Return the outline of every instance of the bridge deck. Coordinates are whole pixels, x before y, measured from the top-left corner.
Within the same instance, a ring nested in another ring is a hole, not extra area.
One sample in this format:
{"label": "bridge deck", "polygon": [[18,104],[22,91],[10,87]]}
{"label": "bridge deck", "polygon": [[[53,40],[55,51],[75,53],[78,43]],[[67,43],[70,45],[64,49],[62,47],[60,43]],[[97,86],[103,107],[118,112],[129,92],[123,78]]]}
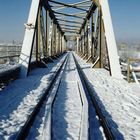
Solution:
{"label": "bridge deck", "polygon": [[[91,65],[86,63],[79,56],[74,53],[74,55],[78,61],[86,77],[90,87],[91,88],[100,108],[106,119],[116,139],[139,139],[140,137],[139,133],[140,127],[139,121],[140,109],[139,105],[140,97],[139,93],[140,89],[138,86],[133,84],[131,87],[128,83],[123,80],[118,79],[110,77],[108,73],[105,69],[91,69]],[[0,92],[0,107],[1,105],[0,114],[0,137],[5,138],[14,137],[26,120],[39,100],[44,91],[51,80],[54,74],[57,70],[65,56],[59,59],[61,60],[56,60],[55,63],[51,63],[48,68],[40,68],[33,70],[30,74],[28,78],[15,80],[14,82],[8,85],[5,89]],[[61,77],[61,81],[58,90],[56,100],[54,103],[54,112],[52,116],[54,117],[53,122],[53,132],[58,132],[54,134],[54,139],[58,138],[63,139],[67,137],[77,139],[80,129],[81,112],[82,108],[82,102],[80,98],[79,88],[77,84],[78,76],[76,68],[71,54]],[[91,136],[95,138],[100,138],[103,134],[99,124],[94,119],[90,121],[92,122]],[[93,113],[90,109],[90,115],[93,116]]]}

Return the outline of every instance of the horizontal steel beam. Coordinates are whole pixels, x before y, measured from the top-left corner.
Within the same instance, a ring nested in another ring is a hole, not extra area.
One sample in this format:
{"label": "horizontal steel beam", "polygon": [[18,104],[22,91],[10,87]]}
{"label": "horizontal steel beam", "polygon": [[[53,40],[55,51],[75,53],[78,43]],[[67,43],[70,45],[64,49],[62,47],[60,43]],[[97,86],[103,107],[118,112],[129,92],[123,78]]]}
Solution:
{"label": "horizontal steel beam", "polygon": [[64,32],[66,30],[77,31],[79,31],[79,29],[75,29],[69,28],[63,28]]}
{"label": "horizontal steel beam", "polygon": [[69,27],[79,27],[80,29],[80,26],[73,25],[63,24],[60,23],[60,26]]}
{"label": "horizontal steel beam", "polygon": [[81,24],[83,22],[79,22],[74,20],[69,20],[59,19],[57,18],[58,21],[62,21],[66,22],[71,23]]}
{"label": "horizontal steel beam", "polygon": [[63,15],[65,16],[77,18],[84,19],[83,17],[74,15],[75,14],[68,14],[60,12],[52,11],[56,14]]}
{"label": "horizontal steel beam", "polygon": [[78,32],[73,31],[65,30],[65,33],[73,33],[77,34]]}

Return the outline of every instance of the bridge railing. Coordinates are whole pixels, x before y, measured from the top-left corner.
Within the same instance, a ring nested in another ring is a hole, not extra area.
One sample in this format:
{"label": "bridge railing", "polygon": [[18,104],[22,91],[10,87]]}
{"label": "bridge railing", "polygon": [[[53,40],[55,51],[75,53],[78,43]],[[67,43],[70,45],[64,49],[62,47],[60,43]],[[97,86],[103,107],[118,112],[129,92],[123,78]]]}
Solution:
{"label": "bridge railing", "polygon": [[137,62],[139,62],[140,64],[140,58],[128,58],[127,72],[127,80],[130,84],[131,80],[131,76],[133,78],[134,82],[139,83],[139,80],[137,76],[137,73],[140,73],[140,67],[136,68],[132,66],[132,63]]}
{"label": "bridge railing", "polygon": [[17,55],[8,55],[0,56],[0,64],[4,64],[8,62],[11,63],[9,62],[14,62],[18,63],[20,54],[15,54]]}

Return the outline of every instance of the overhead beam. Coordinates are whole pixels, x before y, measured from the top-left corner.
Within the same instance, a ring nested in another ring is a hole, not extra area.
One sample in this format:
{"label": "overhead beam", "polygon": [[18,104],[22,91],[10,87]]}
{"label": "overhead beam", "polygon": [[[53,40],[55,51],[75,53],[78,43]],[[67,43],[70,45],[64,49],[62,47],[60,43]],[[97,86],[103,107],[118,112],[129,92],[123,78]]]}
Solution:
{"label": "overhead beam", "polygon": [[[51,5],[52,8],[61,8],[66,6],[58,5]],[[80,5],[77,7],[90,7],[90,5]]]}
{"label": "overhead beam", "polygon": [[74,5],[78,5],[86,3],[91,2],[91,0],[86,0],[79,2],[71,4]]}
{"label": "overhead beam", "polygon": [[72,28],[74,29],[70,28],[63,28],[63,30],[68,30],[79,31],[79,30],[75,28],[76,29]]}
{"label": "overhead beam", "polygon": [[73,31],[65,30],[65,33],[73,33],[77,34],[79,32]]}
{"label": "overhead beam", "polygon": [[63,3],[56,1],[52,0],[48,0],[53,3],[62,5],[66,7],[70,7],[73,8],[84,11],[88,11],[86,9],[80,8],[74,5]]}
{"label": "overhead beam", "polygon": [[62,24],[60,23],[61,28],[62,26],[67,27],[79,27],[80,29],[80,26],[70,25],[66,24]]}
{"label": "overhead beam", "polygon": [[75,23],[80,24],[82,23],[74,20],[66,20],[57,18],[58,21],[62,21],[70,23]]}
{"label": "overhead beam", "polygon": [[75,14],[68,14],[60,12],[52,11],[56,14],[63,15],[65,16],[77,18],[84,19],[83,17],[74,15]]}

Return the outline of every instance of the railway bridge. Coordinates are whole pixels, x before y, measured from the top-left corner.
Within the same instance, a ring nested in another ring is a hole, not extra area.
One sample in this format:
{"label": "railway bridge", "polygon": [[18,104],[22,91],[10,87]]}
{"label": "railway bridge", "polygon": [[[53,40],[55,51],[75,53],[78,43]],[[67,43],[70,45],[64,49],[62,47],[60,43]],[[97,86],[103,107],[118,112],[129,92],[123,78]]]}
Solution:
{"label": "railway bridge", "polygon": [[112,23],[108,0],[86,0],[73,3],[56,0],[32,0],[28,20],[25,24],[25,34],[20,55],[10,57],[18,57],[19,61],[17,64],[4,70],[0,71],[0,84],[1,89],[0,98],[0,139],[5,140],[64,140],[68,139],[73,140],[100,140],[105,139],[109,140],[138,139],[140,138],[139,132],[140,128],[139,115],[139,100],[140,96],[136,96],[140,89],[138,84],[130,85],[124,80],[122,75]]}

